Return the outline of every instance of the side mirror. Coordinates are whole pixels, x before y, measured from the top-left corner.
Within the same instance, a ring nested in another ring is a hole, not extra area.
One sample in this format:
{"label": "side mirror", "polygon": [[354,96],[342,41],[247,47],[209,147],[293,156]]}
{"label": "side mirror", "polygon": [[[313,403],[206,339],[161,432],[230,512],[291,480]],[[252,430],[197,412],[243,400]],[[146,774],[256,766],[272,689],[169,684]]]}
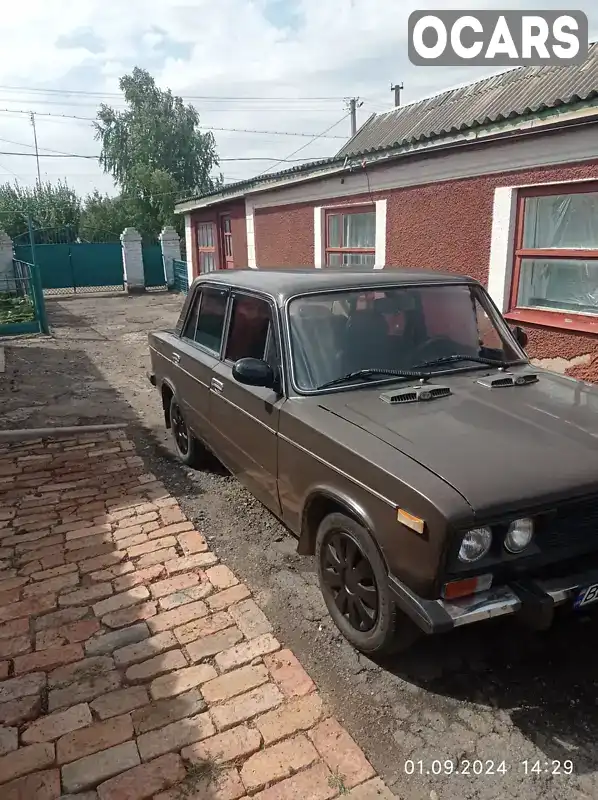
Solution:
{"label": "side mirror", "polygon": [[520,346],[524,349],[527,347],[528,341],[528,336],[526,332],[519,326],[517,326],[512,329],[515,338]]}
{"label": "side mirror", "polygon": [[274,388],[275,380],[274,372],[271,366],[265,361],[259,359],[249,358],[242,358],[237,361],[233,367],[232,373],[235,380],[244,385],[268,388]]}

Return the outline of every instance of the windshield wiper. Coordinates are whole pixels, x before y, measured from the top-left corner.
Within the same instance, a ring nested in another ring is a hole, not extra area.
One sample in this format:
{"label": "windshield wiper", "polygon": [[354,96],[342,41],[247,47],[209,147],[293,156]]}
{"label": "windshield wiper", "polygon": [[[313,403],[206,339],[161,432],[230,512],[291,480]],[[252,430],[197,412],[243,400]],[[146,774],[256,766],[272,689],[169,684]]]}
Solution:
{"label": "windshield wiper", "polygon": [[463,354],[457,354],[449,356],[443,357],[418,364],[413,366],[414,370],[458,362],[461,361],[468,361],[489,366],[498,367],[505,367],[523,363],[528,363],[520,359],[507,361],[507,360],[492,359],[479,356],[474,356]]}
{"label": "windshield wiper", "polygon": [[334,379],[316,387],[316,391],[332,387],[352,380],[365,379],[381,376],[397,377],[411,379],[426,379],[431,377],[431,373],[414,370],[404,370],[382,369],[370,368],[348,373],[343,376]]}

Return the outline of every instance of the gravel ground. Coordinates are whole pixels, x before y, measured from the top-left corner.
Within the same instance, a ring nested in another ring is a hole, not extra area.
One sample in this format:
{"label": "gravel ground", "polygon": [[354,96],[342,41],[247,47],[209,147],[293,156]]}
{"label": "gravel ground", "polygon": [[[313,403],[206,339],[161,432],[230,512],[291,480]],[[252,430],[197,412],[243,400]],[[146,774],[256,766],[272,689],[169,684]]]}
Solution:
{"label": "gravel ground", "polygon": [[[446,636],[423,640],[411,653],[380,665],[354,652],[331,625],[318,589],[312,559],[297,557],[295,541],[279,522],[216,463],[207,463],[202,472],[187,469],[175,462],[163,424],[159,399],[147,380],[147,330],[175,325],[182,301],[177,295],[149,294],[139,297],[114,296],[65,298],[48,301],[53,336],[6,343],[6,372],[0,375],[0,429],[128,420],[141,455],[208,538],[212,547],[251,587],[285,643],[295,651],[338,716],[364,750],[381,776],[401,800],[580,800],[598,797],[598,716],[595,659],[598,619],[578,618],[564,622],[545,634],[532,633],[514,624],[499,621]],[[573,763],[573,775],[565,775],[564,761]]]}

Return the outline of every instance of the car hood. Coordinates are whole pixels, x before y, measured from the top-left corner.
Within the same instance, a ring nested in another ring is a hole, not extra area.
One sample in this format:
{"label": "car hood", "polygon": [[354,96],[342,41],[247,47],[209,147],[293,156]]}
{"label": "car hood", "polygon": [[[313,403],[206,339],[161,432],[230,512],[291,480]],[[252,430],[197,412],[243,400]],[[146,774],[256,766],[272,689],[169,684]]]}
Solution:
{"label": "car hood", "polygon": [[[540,379],[535,384],[489,389],[477,381],[490,372],[478,371],[436,377],[433,382],[450,387],[452,395],[430,401],[390,405],[379,397],[391,387],[387,385],[336,393],[321,399],[321,407],[361,428],[428,468],[462,495],[476,513],[502,513],[571,497],[598,493],[598,388],[548,371],[533,369]],[[393,386],[402,388],[409,384],[401,383]]]}

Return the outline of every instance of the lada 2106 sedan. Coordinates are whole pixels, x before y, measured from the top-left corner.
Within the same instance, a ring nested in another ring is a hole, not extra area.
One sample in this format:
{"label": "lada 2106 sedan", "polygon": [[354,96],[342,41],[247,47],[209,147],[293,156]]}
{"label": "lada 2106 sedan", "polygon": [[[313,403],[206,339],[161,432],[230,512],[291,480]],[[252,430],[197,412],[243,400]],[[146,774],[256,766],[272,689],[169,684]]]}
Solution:
{"label": "lada 2106 sedan", "polygon": [[354,647],[370,655],[407,647],[420,632],[433,634],[502,615],[516,615],[535,628],[548,628],[559,605],[567,610],[586,609],[598,599],[598,390],[582,382],[532,367],[525,353],[526,335],[521,329],[510,329],[481,285],[469,278],[418,271],[311,270],[242,270],[204,275],[192,284],[175,331],[150,333],[151,381],[157,387],[178,456],[187,465],[195,464],[207,447],[298,537],[298,553],[316,555],[321,591],[334,622]]}

